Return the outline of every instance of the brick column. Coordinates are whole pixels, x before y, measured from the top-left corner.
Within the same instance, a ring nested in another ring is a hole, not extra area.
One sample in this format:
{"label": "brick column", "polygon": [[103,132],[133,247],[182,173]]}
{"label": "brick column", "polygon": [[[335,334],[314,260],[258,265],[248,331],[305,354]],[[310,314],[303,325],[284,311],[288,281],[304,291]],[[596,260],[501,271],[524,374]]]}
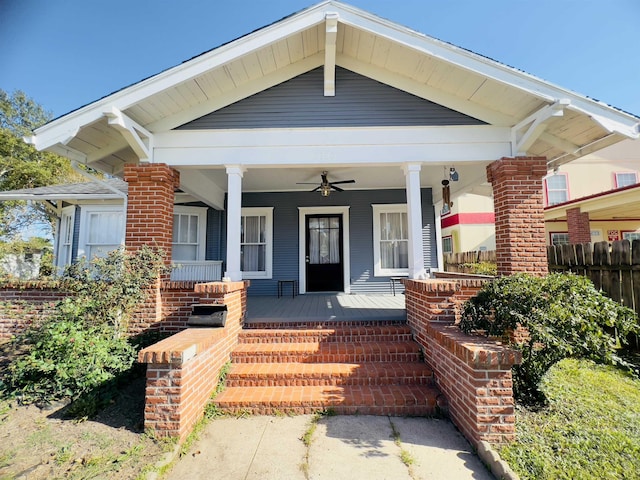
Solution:
{"label": "brick column", "polygon": [[127,218],[125,242],[127,249],[135,250],[145,245],[163,249],[167,256],[167,261],[170,262],[172,243],[174,192],[179,185],[179,173],[172,168],[165,164],[145,164],[138,165],[126,164],[124,171],[124,178],[128,185],[128,195]]}
{"label": "brick column", "polygon": [[494,162],[487,167],[487,177],[493,188],[495,217],[497,263],[499,275],[509,275],[520,272],[526,272],[537,275],[544,275],[548,273],[545,236],[542,189],[542,179],[547,172],[546,157],[518,157],[514,158],[503,158]]}
{"label": "brick column", "polygon": [[570,245],[571,244],[591,243],[590,221],[588,212],[582,213],[579,207],[566,210],[569,238]]}

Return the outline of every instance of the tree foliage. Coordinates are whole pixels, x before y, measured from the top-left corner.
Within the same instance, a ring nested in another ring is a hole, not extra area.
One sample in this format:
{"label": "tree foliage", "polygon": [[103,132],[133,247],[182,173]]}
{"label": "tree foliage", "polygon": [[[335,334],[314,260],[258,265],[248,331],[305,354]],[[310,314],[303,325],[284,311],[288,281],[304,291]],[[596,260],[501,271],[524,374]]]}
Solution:
{"label": "tree foliage", "polygon": [[134,346],[125,336],[130,318],[149,293],[149,289],[164,270],[163,254],[146,247],[134,253],[118,250],[111,252],[104,258],[95,258],[89,263],[84,263],[71,267],[60,282],[71,295],[58,303],[53,316],[39,325],[35,325],[14,341],[27,352],[17,357],[0,379],[0,392],[17,397],[22,403],[47,402],[70,398],[75,404],[71,411],[81,411],[81,416],[90,415],[98,407],[101,399],[107,398],[110,388],[118,376],[132,367],[136,354]]}
{"label": "tree foliage", "polygon": [[[80,180],[80,176],[74,172],[68,159],[46,152],[40,152],[23,140],[24,136],[30,135],[32,131],[51,119],[51,114],[20,90],[9,94],[0,88],[0,191],[38,187]],[[8,202],[0,202],[0,237],[14,237],[33,225],[50,226],[53,219],[42,203],[29,205],[23,201],[12,201]]]}
{"label": "tree foliage", "polygon": [[[520,403],[531,404],[544,402],[544,395],[540,389],[540,381],[548,369],[563,358],[585,358],[606,364],[624,364],[617,352],[620,345],[625,343],[629,334],[638,331],[637,317],[634,311],[617,303],[596,290],[591,282],[585,277],[569,274],[554,273],[542,278],[521,274],[500,278],[486,284],[477,295],[465,303],[460,328],[467,333],[481,332],[488,336],[502,337],[523,353],[523,363],[514,367],[514,392]],[[528,337],[525,341],[510,339],[509,333],[523,327],[528,331]]]}

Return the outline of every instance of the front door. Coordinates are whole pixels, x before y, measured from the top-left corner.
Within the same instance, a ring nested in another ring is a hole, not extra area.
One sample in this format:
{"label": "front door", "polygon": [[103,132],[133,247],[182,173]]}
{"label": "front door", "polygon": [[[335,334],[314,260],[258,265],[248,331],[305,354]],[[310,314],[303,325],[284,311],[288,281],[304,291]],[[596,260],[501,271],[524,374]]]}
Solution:
{"label": "front door", "polygon": [[334,215],[306,215],[305,219],[306,223],[306,292],[344,291],[342,214]]}

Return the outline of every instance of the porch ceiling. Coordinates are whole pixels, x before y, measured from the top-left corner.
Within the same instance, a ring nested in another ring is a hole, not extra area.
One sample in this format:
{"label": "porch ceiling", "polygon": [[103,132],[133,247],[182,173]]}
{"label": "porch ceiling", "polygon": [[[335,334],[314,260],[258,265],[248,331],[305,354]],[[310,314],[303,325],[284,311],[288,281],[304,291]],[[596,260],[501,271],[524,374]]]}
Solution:
{"label": "porch ceiling", "polygon": [[[282,192],[299,191],[306,192],[321,199],[320,192],[312,192],[314,185],[298,185],[299,182],[311,182],[320,183],[322,171],[328,171],[328,181],[336,181],[354,179],[354,184],[340,185],[345,191],[358,190],[405,189],[406,185],[403,169],[398,165],[368,166],[334,166],[328,167],[319,165],[281,168],[248,168],[243,175],[242,184],[242,192]],[[466,163],[456,168],[460,180],[450,183],[452,197],[466,192],[478,191],[478,187],[490,185],[486,182],[486,162]],[[207,192],[216,190],[224,193],[227,189],[227,175],[224,168],[207,168],[203,169],[183,168],[180,173],[185,179],[199,177],[205,178],[212,186]],[[439,202],[442,198],[441,180],[449,176],[449,165],[425,165],[421,171],[421,186],[432,188],[434,203]],[[220,209],[220,204],[215,203],[216,196],[205,193],[196,198]],[[340,192],[331,192],[332,198],[340,198]],[[485,189],[490,192],[491,188]]]}
{"label": "porch ceiling", "polygon": [[[325,68],[325,95],[332,95],[331,72],[336,65],[484,121],[492,126],[511,128],[512,154],[545,155],[553,167],[625,138],[638,136],[637,118],[469,51],[415,32],[350,6],[334,1],[326,1],[203,54],[175,67],[74,111],[38,129],[31,141],[40,149],[48,149],[94,166],[111,174],[119,173],[124,163],[138,160],[146,148],[153,154],[152,137],[269,88],[320,66]],[[126,120],[120,123],[111,121],[114,113]],[[333,30],[337,16],[337,34]]]}

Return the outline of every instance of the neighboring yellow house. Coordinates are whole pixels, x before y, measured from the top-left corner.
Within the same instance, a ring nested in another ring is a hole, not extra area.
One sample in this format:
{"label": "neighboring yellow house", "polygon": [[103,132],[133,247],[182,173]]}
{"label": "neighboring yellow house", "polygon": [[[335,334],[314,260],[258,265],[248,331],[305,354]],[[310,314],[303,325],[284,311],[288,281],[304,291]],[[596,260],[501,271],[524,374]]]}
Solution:
{"label": "neighboring yellow house", "polygon": [[545,221],[549,244],[593,242],[640,238],[640,147],[640,141],[630,139],[611,146],[562,166],[557,172],[553,172],[544,180],[545,210]]}
{"label": "neighboring yellow house", "polygon": [[[549,173],[543,182],[543,193],[545,204],[545,221],[548,244],[580,243],[640,238],[640,155],[640,140],[626,140],[566,164]],[[489,196],[471,193],[466,193],[455,197],[449,213],[441,212],[442,249],[444,253],[495,249],[495,236],[493,206],[493,199]],[[452,191],[457,186],[452,181]]]}

